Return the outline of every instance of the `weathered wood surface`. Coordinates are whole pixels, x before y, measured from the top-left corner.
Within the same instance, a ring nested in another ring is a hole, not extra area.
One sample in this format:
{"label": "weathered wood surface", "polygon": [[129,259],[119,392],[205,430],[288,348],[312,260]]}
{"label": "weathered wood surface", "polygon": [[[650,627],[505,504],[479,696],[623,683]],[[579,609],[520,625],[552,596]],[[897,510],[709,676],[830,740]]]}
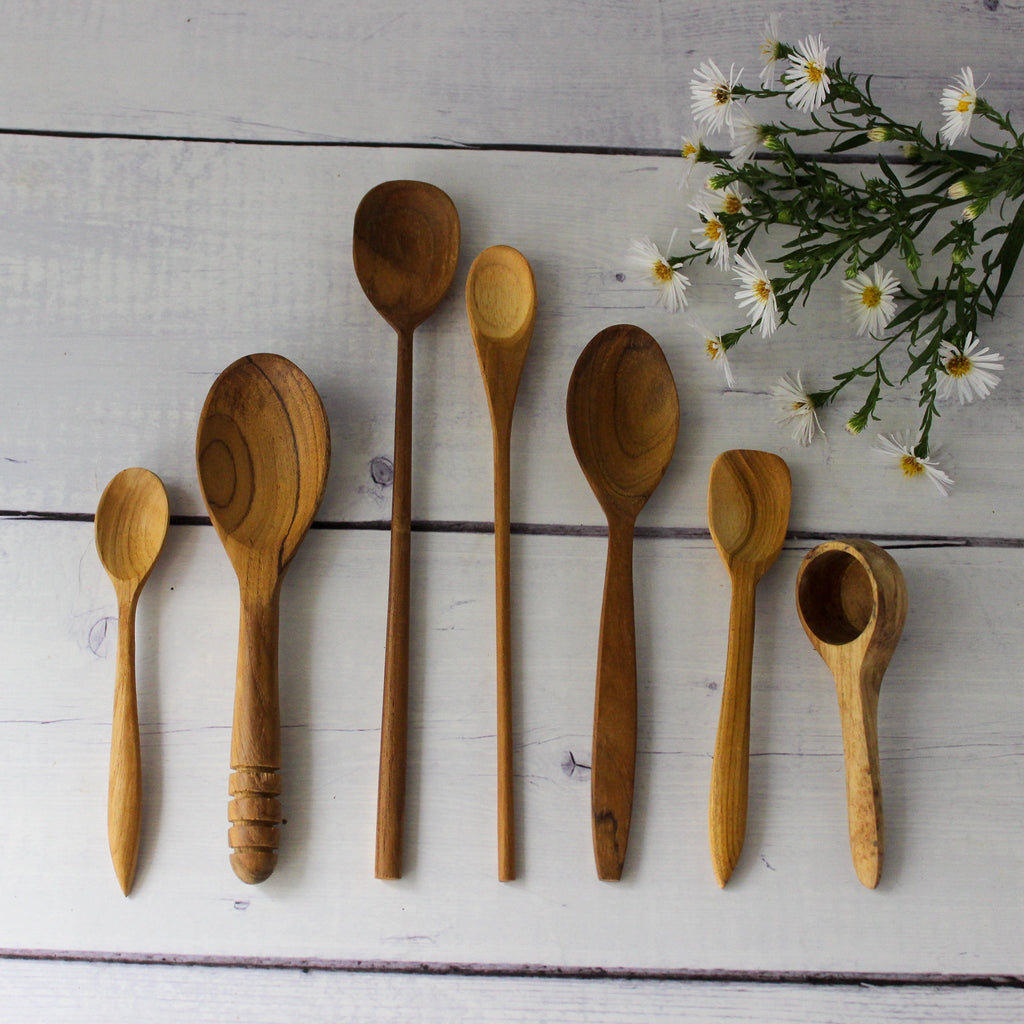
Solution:
{"label": "weathered wood surface", "polygon": [[[597,3],[314,3],[210,8],[170,4],[1,4],[0,201],[3,207],[0,442],[0,745],[7,767],[0,858],[0,1016],[13,1020],[224,1019],[475,1020],[1018,1021],[1024,1011],[1023,698],[1017,666],[1024,616],[1022,276],[983,338],[1006,359],[1002,383],[986,402],[945,411],[934,432],[956,457],[952,496],[908,489],[841,428],[853,404],[826,414],[827,443],[801,450],[774,420],[767,389],[786,370],[820,385],[861,353],[833,296],[823,292],[768,344],[747,341],[731,357],[739,384],[729,393],[687,321],[662,311],[625,261],[629,238],[688,229],[675,149],[689,126],[689,76],[702,58],[757,70],[761,5]],[[238,620],[237,584],[203,510],[193,459],[198,414],[214,377],[238,356],[264,349],[292,358],[317,385],[332,425],[332,467],[320,513],[284,583],[280,628],[282,743],[287,797],[279,867],[260,887],[242,885],[228,867],[224,817]],[[603,515],[573,457],[565,422],[566,384],[580,350],[602,328],[628,321],[661,343],[680,391],[678,452],[641,520],[634,561],[640,702],[637,773],[629,859],[619,884],[593,878],[588,774],[604,554]],[[385,623],[395,336],[365,300],[351,267],[352,218],[360,196],[390,178],[421,178],[445,188],[460,210],[463,251],[450,294],[415,340],[409,787],[405,878],[390,884],[372,878]],[[877,891],[863,889],[850,866],[841,724],[832,679],[800,628],[794,601],[795,572],[807,548],[830,535],[869,536],[894,553],[908,581],[909,618],[881,693],[878,721],[887,864]],[[706,530],[707,471],[720,451],[747,446],[778,452],[794,475],[789,541],[757,592],[748,827],[744,851],[725,893],[716,887],[707,850],[707,800],[727,641],[729,581]],[[514,417],[511,494],[517,881],[495,881],[494,546],[490,423],[462,300],[471,259],[493,243],[518,247],[536,272],[539,313]],[[937,130],[940,87],[969,63],[997,107],[1024,109],[1024,10],[998,2],[831,2],[777,5],[790,36],[821,32],[849,71],[877,72],[876,95]],[[104,838],[117,606],[93,547],[91,517],[105,482],[126,465],[150,466],[168,485],[173,526],[138,613],[137,652],[144,785],[142,842],[132,898],[121,897]],[[719,330],[737,322],[730,278],[695,269],[692,310]],[[884,430],[914,425],[918,398],[910,391],[886,401]]]}

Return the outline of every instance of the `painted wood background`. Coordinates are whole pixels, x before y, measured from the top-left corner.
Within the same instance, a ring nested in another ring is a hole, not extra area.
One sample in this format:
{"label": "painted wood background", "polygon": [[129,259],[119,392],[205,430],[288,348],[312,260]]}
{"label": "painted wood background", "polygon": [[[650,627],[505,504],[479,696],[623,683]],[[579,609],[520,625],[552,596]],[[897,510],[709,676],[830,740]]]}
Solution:
{"label": "painted wood background", "polygon": [[[0,745],[6,764],[0,849],[0,988],[5,1020],[492,1021],[1019,1021],[1024,1010],[1024,700],[1018,658],[1024,611],[1021,274],[983,340],[1005,356],[1005,377],[990,400],[944,414],[935,432],[955,456],[957,486],[949,498],[903,485],[842,429],[844,406],[826,415],[827,440],[801,450],[775,422],[766,392],[788,370],[820,384],[857,354],[835,297],[817,296],[794,327],[735,351],[736,390],[727,391],[687,321],[656,308],[624,258],[629,238],[645,233],[662,242],[685,220],[677,145],[690,126],[688,78],[702,58],[757,70],[762,5],[632,1],[281,3],[225,6],[158,3],[0,3],[0,209],[0,368]],[[196,418],[215,375],[238,356],[265,349],[293,358],[319,387],[331,421],[334,457],[325,503],[284,584],[281,644],[285,818],[280,866],[267,883],[247,888],[231,874],[226,849],[228,752],[238,610],[235,578],[204,512],[193,467]],[[594,669],[604,563],[603,517],[573,458],[564,423],[565,388],[578,352],[599,329],[632,321],[661,340],[679,387],[683,418],[676,458],[641,519],[635,558],[641,708],[635,820],[623,882],[598,883],[591,858],[588,773]],[[407,876],[393,884],[372,878],[390,499],[395,336],[365,301],[351,267],[352,213],[369,187],[395,176],[431,180],[453,196],[463,223],[462,257],[453,290],[416,339],[411,736]],[[805,550],[835,534],[875,538],[898,557],[911,592],[907,629],[884,682],[879,719],[889,854],[879,890],[860,888],[848,856],[839,719],[831,681],[796,620],[792,581]],[[742,861],[725,891],[715,886],[707,850],[706,803],[727,635],[728,579],[707,533],[704,493],[713,456],[729,447],[763,447],[784,455],[793,470],[794,500],[787,548],[758,591],[749,828]],[[465,275],[476,252],[496,242],[517,246],[534,264],[541,304],[513,431],[513,635],[520,879],[496,882],[490,426],[464,310]],[[937,130],[941,86],[969,63],[997,108],[1024,108],[1024,8],[1012,2],[776,3],[787,36],[821,32],[848,70],[876,73],[877,96]],[[121,897],[106,851],[105,810],[116,619],[113,591],[94,553],[91,518],[103,486],[121,467],[149,466],[168,485],[173,519],[166,550],[139,604],[138,654],[145,788],[139,875],[130,899]],[[709,323],[730,322],[733,286],[712,270],[694,270],[694,309]],[[915,423],[916,395],[887,400],[885,430]]]}

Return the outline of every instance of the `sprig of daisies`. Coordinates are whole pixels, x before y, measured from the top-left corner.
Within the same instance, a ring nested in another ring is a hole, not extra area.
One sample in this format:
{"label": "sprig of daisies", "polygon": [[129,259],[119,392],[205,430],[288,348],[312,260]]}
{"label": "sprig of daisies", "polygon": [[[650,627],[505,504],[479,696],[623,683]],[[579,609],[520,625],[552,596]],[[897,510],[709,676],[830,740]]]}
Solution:
{"label": "sprig of daisies", "polygon": [[[885,391],[911,380],[919,381],[921,418],[916,430],[879,436],[878,450],[894,459],[906,476],[928,478],[945,494],[953,484],[930,441],[941,401],[984,399],[998,383],[1003,358],[980,344],[978,319],[992,317],[1012,277],[1024,240],[1024,137],[979,95],[972,68],[964,67],[938,98],[944,122],[933,137],[886,114],[872,98],[871,79],[845,73],[819,35],[787,44],[780,37],[775,15],[765,25],[759,87],[747,88],[733,64],[727,74],[711,59],[699,65],[690,84],[695,131],[682,144],[687,179],[700,167],[706,174],[702,194],[687,207],[694,217],[688,252],[661,252],[649,238],[633,243],[633,257],[646,269],[666,308],[685,309],[690,281],[681,270],[699,259],[732,273],[743,324],[718,335],[703,330],[705,350],[733,380],[727,354],[748,332],[771,336],[834,270],[842,272],[842,287],[837,289],[856,335],[875,338],[878,348],[868,359],[833,377],[831,387],[806,392],[799,376],[783,378],[772,392],[781,417],[803,445],[823,431],[818,413],[849,387],[860,388],[860,405],[844,426],[858,434],[874,419]],[[832,155],[867,150],[878,171],[852,181],[800,150],[809,148]],[[758,101],[778,98],[804,117],[799,123],[761,121],[755,114]],[[974,139],[971,151],[953,145],[970,131],[974,117],[992,123],[1001,135],[997,143]],[[899,174],[877,148],[881,142],[900,145],[904,166]],[[752,250],[770,235],[781,254],[760,262]],[[710,147],[704,133],[729,131],[729,155]],[[938,224],[941,236],[928,251],[922,235]]]}

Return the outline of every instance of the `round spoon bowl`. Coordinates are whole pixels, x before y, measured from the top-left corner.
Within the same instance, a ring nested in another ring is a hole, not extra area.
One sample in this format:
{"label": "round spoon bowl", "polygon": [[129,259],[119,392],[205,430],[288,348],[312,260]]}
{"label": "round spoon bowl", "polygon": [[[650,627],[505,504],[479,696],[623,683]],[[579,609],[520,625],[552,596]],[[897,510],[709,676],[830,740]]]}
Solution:
{"label": "round spoon bowl", "polygon": [[822,641],[833,646],[851,643],[863,634],[871,621],[877,601],[875,585],[865,566],[849,552],[844,550],[828,550],[809,562],[800,577],[797,597],[800,613],[807,628]]}
{"label": "round spoon bowl", "polygon": [[483,343],[495,345],[513,345],[532,332],[536,314],[536,292],[534,276],[530,264],[518,250],[508,246],[492,246],[480,254],[471,266],[467,281],[467,310],[472,331],[478,347]]}
{"label": "round spoon bowl", "polygon": [[353,259],[356,275],[367,297],[384,319],[398,331],[412,331],[433,312],[449,288],[457,265],[460,240],[460,223],[454,203],[440,188],[424,182],[401,180],[382,183],[369,191],[360,202],[354,217]]}
{"label": "round spoon bowl", "polygon": [[160,478],[145,468],[133,467],[121,471],[107,485],[98,504],[95,520],[96,547],[102,564],[112,580],[141,581],[147,578],[163,547],[169,522],[169,508],[167,495]]}

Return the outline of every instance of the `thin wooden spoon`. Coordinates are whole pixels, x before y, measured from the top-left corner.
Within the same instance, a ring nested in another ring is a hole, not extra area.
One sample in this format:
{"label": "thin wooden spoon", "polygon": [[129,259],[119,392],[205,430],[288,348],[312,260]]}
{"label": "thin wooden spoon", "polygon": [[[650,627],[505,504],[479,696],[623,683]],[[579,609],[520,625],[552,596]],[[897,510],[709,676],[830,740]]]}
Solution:
{"label": "thin wooden spoon", "polygon": [[745,835],[748,796],[751,678],[755,617],[755,593],[758,582],[778,557],[786,535],[791,501],[791,478],[787,464],[776,454],[753,450],[730,450],[718,455],[711,468],[708,497],[708,515],[711,535],[732,579],[727,660],[712,771],[709,823],[712,862],[718,884],[724,887],[738,862]]}
{"label": "thin wooden spoon", "polygon": [[166,491],[160,479],[148,470],[136,467],[123,470],[112,479],[103,492],[95,515],[95,541],[99,557],[114,586],[118,604],[118,634],[108,799],[108,840],[116,874],[124,895],[129,895],[135,876],[141,829],[141,756],[136,687],[135,647],[135,614],[140,593],[162,550],[169,522],[169,507]]}
{"label": "thin wooden spoon", "polygon": [[324,493],[330,461],[330,435],[325,409],[313,385],[301,370],[279,354],[254,354],[235,361],[220,374],[209,392],[200,417],[196,446],[199,482],[210,517],[238,577],[241,602],[238,655],[232,736],[229,816],[232,869],[246,883],[260,883],[272,873],[277,860],[281,754],[278,673],[279,600],[283,577],[311,524]]}
{"label": "thin wooden spoon", "polygon": [[482,251],[470,268],[466,289],[468,318],[489,404],[493,435],[497,642],[497,702],[498,876],[501,881],[513,880],[516,873],[514,811],[510,587],[510,440],[514,405],[536,318],[536,289],[533,271],[525,257],[514,248],[498,245]]}
{"label": "thin wooden spoon", "polygon": [[877,730],[877,708],[882,677],[901,636],[909,602],[901,569],[889,553],[865,539],[828,541],[810,550],[799,567],[796,584],[798,616],[810,640],[834,676],[840,710],[845,759],[849,833],[852,857],[857,876],[864,886],[874,889],[880,880],[884,856],[884,829]]}
{"label": "thin wooden spoon", "polygon": [[460,223],[455,206],[445,193],[433,185],[414,181],[389,181],[376,186],[361,200],[354,218],[353,258],[356,275],[370,302],[398,335],[390,563],[377,820],[375,875],[379,878],[401,877],[408,709],[409,622],[412,438],[412,367],[414,330],[434,311],[449,288],[457,265],[460,240]]}
{"label": "thin wooden spoon", "polygon": [[662,350],[648,333],[632,325],[611,326],[594,337],[578,358],[568,387],[567,416],[569,433],[577,459],[608,520],[609,535],[596,676],[591,786],[593,838],[598,878],[608,881],[621,878],[628,840],[634,788],[637,722],[637,679],[632,560],[635,519],[662,478],[674,452],[679,426],[679,402],[674,380]]}

